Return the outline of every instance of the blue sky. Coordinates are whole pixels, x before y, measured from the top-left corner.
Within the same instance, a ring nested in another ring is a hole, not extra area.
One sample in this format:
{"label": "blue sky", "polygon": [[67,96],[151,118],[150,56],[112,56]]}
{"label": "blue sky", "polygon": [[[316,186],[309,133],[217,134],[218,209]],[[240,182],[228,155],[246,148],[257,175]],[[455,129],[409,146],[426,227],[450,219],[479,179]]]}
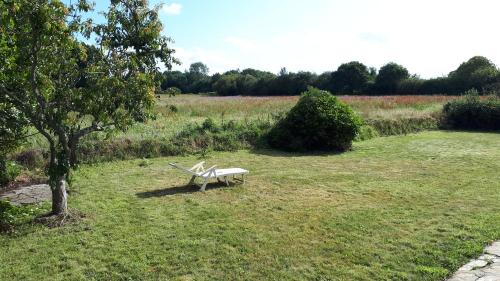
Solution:
{"label": "blue sky", "polygon": [[[243,69],[249,67],[276,72],[283,66],[294,72],[300,70],[319,72],[336,69],[340,63],[356,60],[377,68],[390,61],[401,63],[412,72],[424,77],[434,77],[444,75],[453,70],[463,61],[475,55],[483,55],[500,64],[500,15],[500,1],[496,0],[313,0],[306,1],[292,0],[177,0],[164,2],[161,19],[165,27],[164,33],[175,40],[176,56],[184,63],[174,68],[184,70],[193,62],[202,61],[208,65],[212,73],[238,68]],[[107,8],[109,1],[97,1],[97,11]],[[161,3],[152,0],[150,4]]]}

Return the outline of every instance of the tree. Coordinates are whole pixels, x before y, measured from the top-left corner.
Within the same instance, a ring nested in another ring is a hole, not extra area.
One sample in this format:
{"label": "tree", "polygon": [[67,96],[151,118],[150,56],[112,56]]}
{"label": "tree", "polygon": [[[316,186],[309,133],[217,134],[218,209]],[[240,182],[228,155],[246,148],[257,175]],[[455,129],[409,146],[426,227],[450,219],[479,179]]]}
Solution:
{"label": "tree", "polygon": [[[148,118],[155,99],[154,95],[160,83],[156,79],[158,70],[157,62],[162,61],[168,69],[176,60],[172,58],[173,51],[169,47],[170,39],[161,35],[162,25],[158,18],[158,6],[150,10],[147,0],[112,0],[108,11],[103,14],[106,21],[98,25],[82,20],[85,13],[91,10],[92,6],[84,0],[72,5],[66,5],[59,1],[43,0],[14,0],[0,2],[0,17],[2,34],[0,46],[8,46],[7,50],[0,51],[0,60],[9,62],[1,69],[6,72],[0,77],[0,94],[2,101],[21,113],[30,125],[45,137],[49,144],[50,154],[48,174],[52,195],[52,215],[63,215],[67,214],[67,185],[71,170],[77,167],[76,151],[81,138],[93,132],[116,129],[125,130],[134,122],[143,122]],[[89,51],[80,40],[92,37],[99,55],[95,60],[89,59]],[[86,80],[85,87],[76,87],[83,76]]]}
{"label": "tree", "polygon": [[298,95],[307,90],[308,87],[315,84],[317,77],[316,75],[310,72],[299,72],[297,73],[287,72],[284,67],[277,78],[272,80],[271,89],[271,95]]}
{"label": "tree", "polygon": [[480,56],[476,56],[461,64],[455,71],[449,73],[450,85],[454,93],[461,93],[473,88],[480,90],[489,84],[492,84],[500,80],[500,72],[495,65],[487,58]]}
{"label": "tree", "polygon": [[223,96],[236,95],[238,90],[238,85],[237,81],[239,76],[239,74],[225,74],[220,77],[212,86],[214,90],[219,95]]}
{"label": "tree", "polygon": [[238,92],[236,93],[239,95],[251,95],[254,93],[255,87],[258,81],[255,77],[249,74],[243,75],[245,74],[242,74],[238,76],[237,81]]}
{"label": "tree", "polygon": [[318,76],[314,85],[314,87],[315,87],[319,89],[331,92],[335,92],[334,91],[332,83],[332,74],[333,72],[328,71],[323,73]]}
{"label": "tree", "polygon": [[197,63],[193,63],[190,65],[189,72],[192,74],[199,74],[204,76],[208,76],[209,72],[209,67],[201,62],[195,62]]}
{"label": "tree", "polygon": [[[7,155],[19,146],[26,133],[25,119],[23,118],[22,113],[12,107],[10,103],[7,103],[6,97],[2,94],[0,94],[0,185],[5,184],[8,180],[7,175],[6,159]],[[0,82],[6,80],[15,63],[14,51],[9,44],[12,39],[9,36],[4,30],[5,29],[11,28],[13,23],[5,20],[4,17],[8,12],[6,4],[2,1],[0,4],[0,61],[3,61],[0,65]]]}
{"label": "tree", "polygon": [[25,120],[18,111],[6,104],[0,102],[0,186],[8,182],[6,160],[7,155],[18,147],[26,136],[27,132],[25,124]]}
{"label": "tree", "polygon": [[211,91],[211,80],[209,76],[209,69],[206,65],[201,62],[197,62],[192,64],[191,63],[189,70],[186,74],[188,81],[188,87],[187,91],[194,93],[207,92]]}
{"label": "tree", "polygon": [[332,89],[334,93],[347,94],[360,94],[366,87],[367,83],[370,79],[370,73],[368,67],[361,63],[356,61],[351,62],[340,65],[338,69],[332,75]]}
{"label": "tree", "polygon": [[397,90],[398,84],[402,81],[410,77],[408,70],[404,67],[398,64],[394,63],[388,63],[380,69],[375,81],[375,88],[378,94],[395,94]]}
{"label": "tree", "polygon": [[162,90],[165,90],[169,88],[174,87],[178,88],[183,92],[187,92],[188,88],[188,79],[186,74],[180,71],[165,71],[162,75],[162,79],[161,86]]}

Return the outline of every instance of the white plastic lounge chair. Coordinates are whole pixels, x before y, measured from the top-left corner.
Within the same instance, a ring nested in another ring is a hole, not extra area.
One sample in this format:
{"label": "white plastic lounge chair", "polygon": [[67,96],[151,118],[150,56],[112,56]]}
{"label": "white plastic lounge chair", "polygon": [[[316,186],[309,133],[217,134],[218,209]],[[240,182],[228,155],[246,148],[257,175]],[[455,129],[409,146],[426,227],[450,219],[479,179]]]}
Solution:
{"label": "white plastic lounge chair", "polygon": [[[224,182],[229,187],[228,177],[232,176],[234,181],[240,181],[243,185],[245,182],[245,174],[249,174],[249,171],[244,169],[239,168],[217,169],[215,165],[206,170],[204,167],[205,162],[201,162],[188,169],[174,163],[169,163],[169,165],[177,169],[184,171],[192,176],[189,185],[195,184],[199,186],[201,191],[205,191],[206,186],[210,179],[216,179],[220,182]],[[196,178],[201,177],[204,180],[201,186],[195,183]],[[236,175],[241,175],[241,179],[237,178],[236,179]]]}

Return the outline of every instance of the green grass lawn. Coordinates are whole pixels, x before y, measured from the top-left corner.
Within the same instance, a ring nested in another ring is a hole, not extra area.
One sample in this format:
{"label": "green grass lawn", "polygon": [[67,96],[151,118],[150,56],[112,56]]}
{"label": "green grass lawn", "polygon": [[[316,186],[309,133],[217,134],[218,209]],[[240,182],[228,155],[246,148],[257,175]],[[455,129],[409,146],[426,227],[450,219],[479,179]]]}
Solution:
{"label": "green grass lawn", "polygon": [[382,138],[356,143],[353,151],[337,155],[307,155],[287,154],[270,151],[242,151],[235,153],[212,153],[207,164],[244,167],[251,171],[246,185],[230,187],[214,186],[203,194],[181,186],[189,181],[186,175],[168,168],[166,163],[174,161],[187,165],[197,162],[196,157],[163,158],[150,160],[148,166],[141,165],[142,160],[108,163],[83,167],[75,174],[69,205],[87,215],[80,223],[52,229],[40,226],[23,226],[16,235],[0,236],[0,280],[442,280],[470,258],[481,253],[484,246],[500,236],[500,134],[449,132],[428,132],[415,135]]}

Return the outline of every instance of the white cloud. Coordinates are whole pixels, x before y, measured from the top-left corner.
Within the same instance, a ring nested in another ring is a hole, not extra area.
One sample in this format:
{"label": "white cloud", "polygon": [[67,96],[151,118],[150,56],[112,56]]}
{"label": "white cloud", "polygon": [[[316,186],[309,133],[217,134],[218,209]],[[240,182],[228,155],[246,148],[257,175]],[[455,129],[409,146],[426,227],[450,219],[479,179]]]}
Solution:
{"label": "white cloud", "polygon": [[182,9],[182,5],[177,3],[172,3],[170,4],[164,4],[161,9],[161,13],[162,12],[168,15],[178,15],[181,13]]}
{"label": "white cloud", "polygon": [[230,69],[234,69],[239,67],[240,61],[236,59],[229,57],[224,51],[219,51],[209,50],[197,47],[192,48],[188,48],[176,47],[174,56],[181,61],[181,65],[175,65],[173,68],[176,70],[180,70],[182,71],[189,68],[190,64],[201,61],[209,67],[211,73],[219,72],[220,73],[228,71]]}
{"label": "white cloud", "polygon": [[229,44],[243,51],[256,51],[259,47],[257,43],[255,41],[245,38],[233,36],[229,36],[231,37],[226,37],[224,41]]}

